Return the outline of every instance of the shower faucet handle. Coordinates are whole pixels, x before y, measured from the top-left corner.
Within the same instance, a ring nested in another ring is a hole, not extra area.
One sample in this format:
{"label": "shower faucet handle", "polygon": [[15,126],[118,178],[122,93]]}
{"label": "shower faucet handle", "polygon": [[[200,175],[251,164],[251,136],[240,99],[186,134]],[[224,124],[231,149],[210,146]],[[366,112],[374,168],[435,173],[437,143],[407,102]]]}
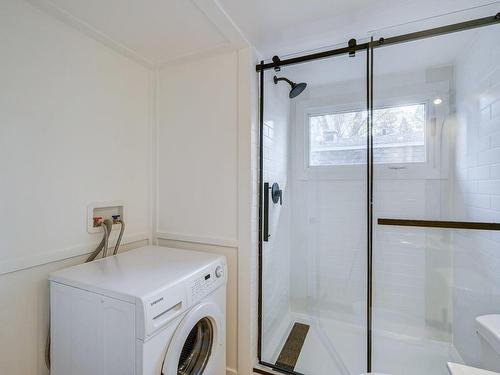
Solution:
{"label": "shower faucet handle", "polygon": [[271,195],[273,203],[277,204],[279,200],[280,205],[282,205],[282,190],[280,189],[279,184],[275,182],[272,186],[271,189]]}

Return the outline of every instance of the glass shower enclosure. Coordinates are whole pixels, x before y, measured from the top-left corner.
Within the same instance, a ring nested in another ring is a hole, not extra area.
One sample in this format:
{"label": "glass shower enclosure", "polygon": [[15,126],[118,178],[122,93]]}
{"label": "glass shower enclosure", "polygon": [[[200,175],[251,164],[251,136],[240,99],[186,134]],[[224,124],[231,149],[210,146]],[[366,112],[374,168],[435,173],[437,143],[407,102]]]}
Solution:
{"label": "glass shower enclosure", "polygon": [[[366,276],[367,138],[367,89],[366,85],[367,51],[359,51],[353,56],[343,55],[275,71],[266,71],[263,76],[265,91],[263,134],[263,179],[264,183],[262,261],[262,331],[261,349],[262,359],[279,367],[301,373],[310,373],[310,369],[317,361],[327,368],[338,368],[341,374],[362,373],[366,367]],[[281,82],[274,84],[274,76],[286,76],[294,81],[307,83],[307,89],[296,98],[289,99],[290,86]],[[341,87],[321,87],[325,82],[325,77],[330,77],[332,82],[340,82],[350,76],[355,84],[346,83]],[[273,200],[273,186],[282,192],[278,200]],[[302,346],[298,357],[300,342],[307,337],[309,345]],[[332,171],[330,166],[333,162],[340,167],[338,171]],[[289,345],[284,345],[283,338],[291,337]],[[357,347],[357,353],[351,351],[351,347]],[[311,69],[318,73],[311,76]],[[351,111],[353,103],[357,111]]]}
{"label": "glass shower enclosure", "polygon": [[[500,371],[500,364],[482,360],[480,339],[476,333],[476,319],[484,314],[500,313],[500,223],[500,17],[495,5],[452,17],[431,20],[433,25],[451,25],[432,29],[429,21],[382,30],[368,40],[349,41],[349,45],[303,57],[295,57],[259,64],[260,97],[259,308],[259,362],[284,374],[341,375],[381,372],[396,375],[447,375],[447,362],[461,363]],[[296,83],[306,83],[308,88],[298,93]]]}

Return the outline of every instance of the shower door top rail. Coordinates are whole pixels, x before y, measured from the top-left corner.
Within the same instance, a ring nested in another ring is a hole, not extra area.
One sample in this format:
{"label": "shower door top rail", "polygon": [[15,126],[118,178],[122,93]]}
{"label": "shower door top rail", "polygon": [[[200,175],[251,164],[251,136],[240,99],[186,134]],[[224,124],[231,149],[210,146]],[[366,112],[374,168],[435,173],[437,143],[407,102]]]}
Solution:
{"label": "shower door top rail", "polygon": [[[324,51],[296,57],[289,58],[284,60],[279,60],[267,63],[262,62],[256,65],[256,72],[305,62],[349,53],[352,54],[360,50],[365,50],[370,46],[374,48],[411,41],[422,39],[430,37],[448,34],[498,23],[500,23],[500,12],[492,16],[480,18],[430,29],[415,32],[387,38],[381,38],[372,42],[357,44],[354,38],[349,42],[347,47]],[[354,43],[351,45],[351,41]]]}
{"label": "shower door top rail", "polygon": [[416,227],[434,228],[457,229],[487,230],[500,230],[500,223],[475,222],[455,221],[427,220],[399,219],[382,218],[378,218],[378,224],[381,225],[397,226]]}

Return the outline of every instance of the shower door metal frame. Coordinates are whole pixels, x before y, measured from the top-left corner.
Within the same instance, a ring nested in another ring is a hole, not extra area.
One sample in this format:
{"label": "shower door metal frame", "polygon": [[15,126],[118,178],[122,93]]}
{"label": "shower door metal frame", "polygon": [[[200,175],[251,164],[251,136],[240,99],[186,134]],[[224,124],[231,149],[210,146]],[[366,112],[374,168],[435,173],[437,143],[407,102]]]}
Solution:
{"label": "shower door metal frame", "polygon": [[[406,34],[387,38],[372,39],[368,42],[335,49],[282,60],[278,62],[266,63],[262,60],[256,67],[259,77],[260,86],[259,91],[259,175],[258,188],[259,192],[258,225],[258,332],[257,349],[258,363],[281,373],[296,375],[305,375],[300,373],[280,368],[274,364],[268,363],[262,360],[262,291],[263,227],[263,194],[269,194],[263,191],[263,138],[264,116],[264,76],[266,71],[288,65],[292,65],[340,55],[351,54],[357,51],[367,51],[367,76],[366,80],[367,96],[367,215],[367,336],[367,350],[366,354],[367,366],[367,372],[372,372],[372,322],[373,292],[372,288],[373,266],[373,177],[373,88],[374,84],[373,75],[373,53],[375,48],[464,31],[500,23],[500,12],[495,15]],[[378,225],[397,225],[442,228],[499,230],[500,223],[491,223],[426,220],[411,220],[379,218]],[[267,373],[261,369],[253,369],[258,373]]]}
{"label": "shower door metal frame", "polygon": [[266,63],[263,61],[256,65],[256,71],[259,72],[284,66],[297,64],[306,62],[354,52],[367,49],[371,43],[375,48],[433,37],[490,25],[500,23],[500,12],[495,15],[443,26],[420,31],[387,38],[380,38],[372,42],[361,43],[353,46],[344,47],[291,58],[282,60],[278,63],[272,62]]}

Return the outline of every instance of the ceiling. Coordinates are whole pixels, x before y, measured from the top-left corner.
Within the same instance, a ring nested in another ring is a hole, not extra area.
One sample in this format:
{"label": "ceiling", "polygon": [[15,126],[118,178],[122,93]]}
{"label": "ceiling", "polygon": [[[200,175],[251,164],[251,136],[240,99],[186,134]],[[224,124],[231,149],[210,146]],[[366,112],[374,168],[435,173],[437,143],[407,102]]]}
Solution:
{"label": "ceiling", "polygon": [[215,6],[214,1],[196,0],[80,0],[27,0],[36,5],[42,5],[46,10],[84,30],[98,36],[117,47],[153,65],[160,65],[173,59],[229,45],[233,42],[224,31],[224,25],[216,25],[211,18],[217,20],[217,15],[213,16]]}
{"label": "ceiling", "polygon": [[[306,0],[97,0],[27,0],[100,39],[127,54],[153,66],[160,65],[183,57],[195,55],[216,49],[240,47],[250,43],[267,59],[275,54],[284,55],[342,43],[352,37],[365,37],[372,30],[484,4],[486,0]],[[473,18],[466,14],[460,14],[463,19]],[[499,1],[494,7],[499,8]]]}
{"label": "ceiling", "polygon": [[[221,4],[250,41],[260,51],[265,59],[277,54],[281,56],[345,42],[352,37],[359,38],[367,37],[369,31],[469,8],[493,2],[485,0],[342,0],[220,0]],[[473,18],[472,14],[463,13],[455,16],[452,22]],[[489,8],[485,14],[494,14],[500,10],[500,1],[494,6]],[[444,24],[437,19],[436,24]]]}

